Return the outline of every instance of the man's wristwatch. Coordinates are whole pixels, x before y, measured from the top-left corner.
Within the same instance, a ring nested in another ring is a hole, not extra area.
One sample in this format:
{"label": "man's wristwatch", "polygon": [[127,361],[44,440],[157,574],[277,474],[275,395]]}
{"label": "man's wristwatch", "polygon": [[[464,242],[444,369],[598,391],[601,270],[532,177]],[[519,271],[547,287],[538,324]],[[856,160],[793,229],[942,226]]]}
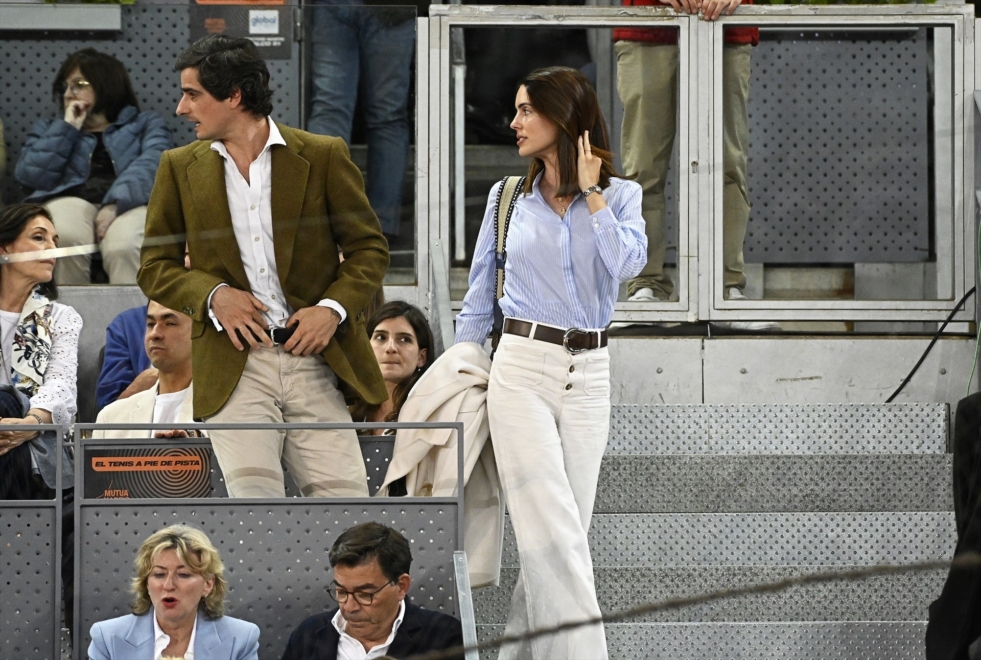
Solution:
{"label": "man's wristwatch", "polygon": [[596,184],[587,188],[581,191],[584,198],[595,192],[602,192],[602,189],[600,185]]}

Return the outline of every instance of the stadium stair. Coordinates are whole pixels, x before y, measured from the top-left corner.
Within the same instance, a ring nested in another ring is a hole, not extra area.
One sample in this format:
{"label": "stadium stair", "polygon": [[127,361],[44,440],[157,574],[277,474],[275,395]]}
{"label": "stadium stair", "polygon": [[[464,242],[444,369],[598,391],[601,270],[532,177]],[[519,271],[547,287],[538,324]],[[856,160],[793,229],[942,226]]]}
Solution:
{"label": "stadium stair", "polygon": [[[610,441],[604,460],[590,537],[599,602],[603,613],[617,612],[640,604],[775,581],[807,574],[951,558],[955,542],[947,435],[947,404],[907,404],[668,405],[658,406],[614,405]],[[928,604],[940,594],[946,572],[935,570],[795,587],[780,592],[748,595],[656,613],[606,627],[611,659],[849,658],[874,659],[922,658]],[[513,533],[507,528],[501,586],[474,592],[479,639],[483,641],[503,633],[518,565]]]}

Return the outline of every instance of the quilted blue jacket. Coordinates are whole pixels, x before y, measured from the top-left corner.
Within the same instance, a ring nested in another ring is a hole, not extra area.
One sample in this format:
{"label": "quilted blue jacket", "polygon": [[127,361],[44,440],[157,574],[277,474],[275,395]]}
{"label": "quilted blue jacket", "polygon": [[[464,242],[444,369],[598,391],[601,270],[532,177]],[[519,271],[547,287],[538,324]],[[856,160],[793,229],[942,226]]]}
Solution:
{"label": "quilted blue jacket", "polygon": [[[120,113],[116,121],[104,130],[103,141],[115,167],[116,179],[103,200],[103,204],[117,204],[117,215],[148,203],[160,157],[163,151],[174,148],[173,138],[162,117],[156,112],[140,112],[132,106],[126,106]],[[22,184],[35,190],[25,201],[40,202],[57,197],[68,189],[85,182],[90,174],[91,159],[97,142],[96,135],[79,131],[61,118],[39,120],[33,125],[16,165],[15,178]]]}

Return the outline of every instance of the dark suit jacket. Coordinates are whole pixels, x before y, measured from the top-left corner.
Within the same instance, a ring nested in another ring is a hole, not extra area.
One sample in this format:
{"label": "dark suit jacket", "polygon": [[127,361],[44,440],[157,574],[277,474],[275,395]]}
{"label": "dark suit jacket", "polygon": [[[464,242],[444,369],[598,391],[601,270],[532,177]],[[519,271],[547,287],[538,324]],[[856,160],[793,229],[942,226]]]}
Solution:
{"label": "dark suit jacket", "polygon": [[[463,645],[462,626],[458,620],[448,615],[419,608],[406,601],[405,615],[387,654],[400,660],[416,654]],[[336,660],[339,634],[330,621],[338,610],[336,609],[309,617],[292,633],[285,651],[282,660]]]}
{"label": "dark suit jacket", "polygon": [[[928,626],[926,633],[926,660],[972,660],[980,655],[969,655],[969,646],[981,637],[981,569],[951,569],[940,597],[930,605]],[[953,455],[953,495],[958,539],[954,557],[968,552],[981,553],[981,393],[975,393],[961,400],[956,408]]]}
{"label": "dark suit jacket", "polygon": [[[286,143],[271,148],[272,170],[271,199],[275,254],[280,281],[289,305],[295,310],[314,305],[326,297],[338,301],[349,313],[322,354],[339,379],[364,400],[376,404],[387,399],[387,392],[364,328],[363,308],[380,286],[389,262],[387,244],[364,192],[363,180],[342,139],[315,135],[277,124]],[[218,332],[208,318],[207,296],[220,282],[245,291],[250,289],[233,231],[224,178],[224,159],[210,148],[211,141],[198,141],[163,154],[149,203],[138,283],[149,298],[193,318],[194,417],[213,416],[224,404],[240,380],[249,351],[237,351],[225,332]],[[185,235],[189,247],[192,270],[183,268]],[[346,257],[342,264],[338,258],[338,247]]]}

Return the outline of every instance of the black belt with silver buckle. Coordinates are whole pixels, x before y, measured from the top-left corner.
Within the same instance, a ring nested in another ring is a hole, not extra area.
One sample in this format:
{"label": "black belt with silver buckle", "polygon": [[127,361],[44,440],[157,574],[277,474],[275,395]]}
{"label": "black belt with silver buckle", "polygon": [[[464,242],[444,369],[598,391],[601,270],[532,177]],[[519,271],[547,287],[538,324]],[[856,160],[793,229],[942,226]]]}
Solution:
{"label": "black belt with silver buckle", "polygon": [[571,328],[565,330],[548,326],[533,324],[529,322],[509,318],[504,320],[503,332],[565,347],[567,351],[574,354],[598,348],[602,348],[608,346],[608,335],[605,329],[600,331]]}
{"label": "black belt with silver buckle", "polygon": [[266,333],[272,340],[275,345],[284,345],[292,336],[295,332],[297,327],[295,324],[293,327],[275,327],[266,329]]}

